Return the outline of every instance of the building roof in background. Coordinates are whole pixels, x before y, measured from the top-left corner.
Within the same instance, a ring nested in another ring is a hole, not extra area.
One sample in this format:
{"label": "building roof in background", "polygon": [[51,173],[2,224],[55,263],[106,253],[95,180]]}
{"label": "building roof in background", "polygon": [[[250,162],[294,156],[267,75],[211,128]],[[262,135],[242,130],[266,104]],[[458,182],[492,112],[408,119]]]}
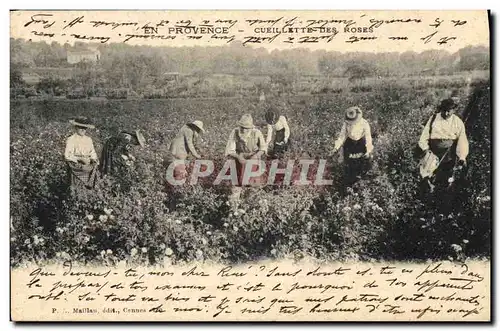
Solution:
{"label": "building roof in background", "polygon": [[84,49],[80,50],[68,50],[67,53],[69,55],[94,55],[99,53],[99,50],[95,49]]}

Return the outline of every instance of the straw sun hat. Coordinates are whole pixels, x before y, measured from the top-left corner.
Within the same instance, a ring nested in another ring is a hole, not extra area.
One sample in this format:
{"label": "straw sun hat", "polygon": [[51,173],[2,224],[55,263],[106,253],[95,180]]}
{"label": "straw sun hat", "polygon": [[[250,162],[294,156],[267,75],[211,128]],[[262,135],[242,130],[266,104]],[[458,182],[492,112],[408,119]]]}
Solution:
{"label": "straw sun hat", "polygon": [[144,147],[146,143],[146,139],[145,138],[140,130],[136,130],[132,131],[122,131],[123,134],[127,134],[135,138],[140,146],[143,147]]}
{"label": "straw sun hat", "polygon": [[345,119],[350,122],[353,122],[360,118],[362,115],[362,111],[359,106],[354,106],[348,108],[345,113]]}
{"label": "straw sun hat", "polygon": [[74,119],[69,121],[71,124],[77,127],[83,128],[94,129],[95,127],[89,119],[85,117],[78,117]]}
{"label": "straw sun hat", "polygon": [[192,125],[196,127],[202,132],[203,132],[204,134],[205,130],[203,126],[203,122],[198,120],[194,120],[196,121],[191,122]]}
{"label": "straw sun hat", "polygon": [[238,122],[238,126],[242,127],[243,128],[250,129],[254,128],[254,125],[252,116],[250,114],[246,114],[242,116]]}

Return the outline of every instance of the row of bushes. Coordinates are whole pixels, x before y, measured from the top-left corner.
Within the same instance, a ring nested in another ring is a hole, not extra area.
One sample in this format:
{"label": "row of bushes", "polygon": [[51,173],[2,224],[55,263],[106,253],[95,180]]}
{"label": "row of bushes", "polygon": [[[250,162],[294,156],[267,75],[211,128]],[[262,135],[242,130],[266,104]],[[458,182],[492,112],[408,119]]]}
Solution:
{"label": "row of bushes", "polygon": [[68,99],[85,99],[93,97],[100,97],[110,99],[122,99],[137,98],[137,93],[129,89],[124,88],[118,89],[106,89],[86,90],[83,88],[78,88],[65,90],[55,89],[51,90],[50,92],[37,90],[35,87],[19,87],[17,88],[10,88],[10,97],[14,99],[36,97],[64,97]]}
{"label": "row of bushes", "polygon": [[[70,99],[82,99],[94,97],[113,99],[141,98],[146,99],[164,99],[182,97],[223,97],[254,96],[262,91],[272,91],[277,94],[285,95],[300,94],[332,94],[346,92],[370,92],[386,85],[390,85],[396,88],[412,88],[416,90],[437,89],[458,89],[468,83],[468,75],[463,77],[441,78],[431,78],[427,77],[415,78],[401,78],[397,79],[390,77],[363,79],[353,82],[349,82],[345,79],[331,78],[303,77],[296,82],[288,81],[279,82],[279,80],[266,83],[261,82],[257,84],[241,81],[236,78],[215,78],[197,77],[186,78],[170,83],[162,88],[151,86],[140,91],[134,91],[130,88],[80,87],[68,87],[68,84],[80,84],[80,82],[67,82],[57,79],[44,79],[34,87],[27,86],[11,88],[11,98],[17,98],[41,96],[47,96],[66,97]],[[475,77],[473,83],[483,81],[487,78]]]}

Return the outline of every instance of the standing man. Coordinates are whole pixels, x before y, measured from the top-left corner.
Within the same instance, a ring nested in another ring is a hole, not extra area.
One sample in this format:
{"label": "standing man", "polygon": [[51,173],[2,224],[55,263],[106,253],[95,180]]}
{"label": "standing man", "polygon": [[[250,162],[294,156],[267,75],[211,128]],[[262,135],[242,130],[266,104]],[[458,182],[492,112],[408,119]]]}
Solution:
{"label": "standing man", "polygon": [[461,170],[465,167],[467,158],[469,151],[469,145],[463,121],[454,113],[458,105],[450,98],[442,101],[438,107],[436,113],[431,116],[424,128],[419,141],[419,146],[425,154],[420,164],[421,174],[424,180],[429,186],[432,192],[434,187],[433,182],[439,185],[445,185],[454,181],[453,173],[455,169]]}

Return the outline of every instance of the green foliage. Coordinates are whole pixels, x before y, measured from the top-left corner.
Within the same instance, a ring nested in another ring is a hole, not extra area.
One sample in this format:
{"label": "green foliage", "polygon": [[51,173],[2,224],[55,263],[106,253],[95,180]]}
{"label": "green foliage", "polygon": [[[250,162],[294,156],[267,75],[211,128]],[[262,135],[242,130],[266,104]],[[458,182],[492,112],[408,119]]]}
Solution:
{"label": "green foliage", "polygon": [[13,88],[18,88],[23,86],[24,84],[24,82],[22,78],[22,74],[20,70],[20,69],[15,66],[12,66],[10,72],[10,87]]}
{"label": "green foliage", "polygon": [[490,61],[489,52],[488,48],[484,47],[474,47],[470,46],[464,48],[459,51],[460,57],[460,61],[458,65],[461,70],[489,70],[490,66]]}
{"label": "green foliage", "polygon": [[[258,97],[263,90],[266,95],[317,94],[339,93],[352,88],[354,92],[369,92],[374,85],[385,85],[391,79],[400,81],[402,87],[412,84],[415,89],[459,87],[464,85],[463,77],[473,74],[488,75],[489,63],[488,47],[466,47],[453,54],[443,50],[396,53],[349,53],[317,51],[298,49],[268,52],[263,49],[250,49],[234,42],[228,45],[208,48],[190,47],[157,47],[122,44],[78,43],[74,45],[42,42],[30,42],[20,39],[10,39],[12,74],[11,87],[20,89],[19,73],[15,68],[25,67],[26,72],[36,74],[48,80],[65,80],[67,98],[106,97],[105,93],[98,92],[104,89],[115,91],[124,88],[129,89],[128,97],[151,99],[198,97],[216,98],[221,97]],[[88,47],[97,48],[101,55],[98,62],[67,63],[66,55],[68,51],[82,50]],[[42,96],[63,96],[63,88],[51,93],[52,89],[45,80],[41,89]],[[10,91],[15,98],[36,96],[21,90],[14,89]],[[110,93],[107,97],[112,99],[123,99],[122,95]],[[361,84],[370,86],[351,86]],[[78,89],[84,90],[81,94]]]}
{"label": "green foliage", "polygon": [[36,85],[36,89],[41,92],[48,94],[57,96],[66,95],[66,93],[67,83],[60,79],[51,77],[49,78],[44,78]]}
{"label": "green foliage", "polygon": [[344,75],[348,77],[350,82],[351,81],[363,80],[369,76],[373,76],[376,72],[376,70],[372,63],[357,61],[353,61],[347,65]]}
{"label": "green foliage", "polygon": [[180,72],[186,74],[194,74],[198,72],[246,75],[263,75],[276,74],[341,76],[354,63],[362,63],[364,67],[371,66],[379,75],[388,76],[415,75],[424,70],[432,72],[451,73],[463,70],[489,70],[489,52],[487,47],[466,47],[455,53],[450,53],[444,50],[434,50],[417,53],[413,52],[369,53],[357,52],[343,53],[339,52],[311,51],[307,49],[297,49],[268,52],[264,49],[243,47],[240,43],[233,42],[229,45],[205,48],[197,47],[158,47],[131,45],[120,43],[107,44],[93,43],[78,43],[72,46],[68,44],[61,45],[56,42],[49,44],[42,42],[31,42],[21,39],[10,39],[11,63],[30,67],[71,67],[66,60],[66,52],[79,49],[84,49],[89,46],[98,48],[101,54],[100,65],[109,79],[109,87],[129,87],[137,90],[147,86],[151,80],[160,79],[164,72]]}

